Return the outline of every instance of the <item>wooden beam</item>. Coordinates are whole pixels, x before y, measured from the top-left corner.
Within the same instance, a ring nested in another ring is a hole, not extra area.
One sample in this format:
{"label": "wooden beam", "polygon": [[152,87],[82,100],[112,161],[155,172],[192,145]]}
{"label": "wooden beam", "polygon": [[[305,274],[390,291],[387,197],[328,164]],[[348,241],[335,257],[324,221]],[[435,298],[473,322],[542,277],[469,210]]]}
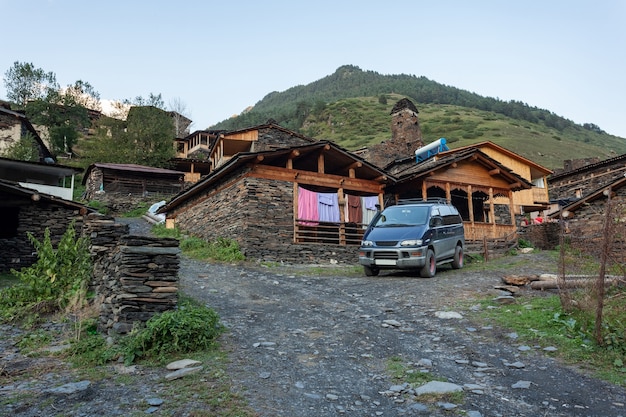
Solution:
{"label": "wooden beam", "polygon": [[362,163],[361,161],[356,161],[350,164],[346,167],[344,168],[349,170],[351,169],[360,168],[361,168],[363,164]]}
{"label": "wooden beam", "polygon": [[293,182],[297,179],[298,184],[304,184],[313,185],[331,188],[342,188],[349,190],[367,192],[374,194],[379,194],[384,189],[385,185],[375,181],[328,174],[322,174],[308,171],[290,170],[283,168],[264,165],[251,165],[251,172],[247,175],[256,177],[289,182]]}
{"label": "wooden beam", "polygon": [[519,182],[514,182],[516,183],[509,184],[509,188],[511,189],[521,187],[522,184]]}
{"label": "wooden beam", "polygon": [[498,168],[494,168],[496,169],[493,169],[487,172],[492,176],[497,175],[501,173],[501,170]]}
{"label": "wooden beam", "polygon": [[320,152],[320,154],[318,156],[318,173],[324,174],[324,156],[322,152]]}

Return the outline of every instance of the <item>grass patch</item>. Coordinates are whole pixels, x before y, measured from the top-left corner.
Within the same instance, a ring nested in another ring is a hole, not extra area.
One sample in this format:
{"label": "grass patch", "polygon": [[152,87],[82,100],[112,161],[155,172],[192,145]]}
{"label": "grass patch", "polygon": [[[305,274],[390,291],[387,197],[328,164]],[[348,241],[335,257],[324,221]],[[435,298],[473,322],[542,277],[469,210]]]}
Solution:
{"label": "grass patch", "polygon": [[127,212],[122,214],[122,217],[129,218],[137,218],[141,217],[147,213],[149,206],[146,202],[141,202],[137,204],[135,208]]}
{"label": "grass patch", "polygon": [[624,361],[624,351],[610,346],[600,346],[595,343],[592,336],[593,322],[589,314],[577,311],[570,313],[565,312],[561,307],[560,299],[557,295],[534,296],[523,299],[518,299],[518,303],[507,305],[496,304],[490,299],[479,302],[481,309],[470,309],[467,317],[484,325],[492,325],[515,332],[518,336],[517,341],[521,344],[557,347],[556,351],[549,354],[554,355],[569,364],[576,365],[604,380],[626,387],[626,365]]}
{"label": "grass patch", "polygon": [[169,229],[163,224],[157,224],[152,229],[153,235],[164,238],[175,238],[180,240],[179,246],[183,254],[193,259],[205,261],[210,260],[220,262],[236,262],[245,260],[245,257],[241,251],[239,245],[235,240],[221,237],[219,237],[215,240],[210,242],[200,238],[183,234],[178,228]]}
{"label": "grass patch", "polygon": [[397,383],[408,383],[414,387],[419,386],[437,379],[429,372],[425,372],[425,370],[419,369],[412,363],[406,362],[401,358],[396,356],[391,356],[387,361],[386,368],[393,381]]}

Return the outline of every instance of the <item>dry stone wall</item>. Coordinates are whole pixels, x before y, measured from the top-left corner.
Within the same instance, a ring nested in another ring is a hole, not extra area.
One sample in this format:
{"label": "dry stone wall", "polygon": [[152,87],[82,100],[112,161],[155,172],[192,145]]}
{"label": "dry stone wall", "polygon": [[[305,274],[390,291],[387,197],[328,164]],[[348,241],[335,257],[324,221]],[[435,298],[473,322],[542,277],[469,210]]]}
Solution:
{"label": "dry stone wall", "polygon": [[181,229],[208,241],[212,241],[220,237],[236,240],[247,259],[251,260],[300,264],[307,263],[329,264],[334,263],[356,263],[358,259],[358,249],[353,246],[348,246],[325,244],[297,244],[293,242],[294,227],[293,208],[293,183],[282,181],[264,179],[248,176],[244,174],[225,179],[221,184],[229,184],[217,193],[213,190],[207,190],[205,194],[197,197],[197,203],[179,211],[176,218],[177,224]]}
{"label": "dry stone wall", "polygon": [[158,238],[128,235],[128,227],[115,222],[114,218],[93,216],[88,221],[84,231],[90,237],[92,254],[94,261],[94,279],[92,285],[96,293],[97,303],[100,309],[99,330],[110,334],[124,334],[129,332],[137,322],[145,322],[158,313],[175,308],[178,301],[178,284],[179,254],[178,239]]}

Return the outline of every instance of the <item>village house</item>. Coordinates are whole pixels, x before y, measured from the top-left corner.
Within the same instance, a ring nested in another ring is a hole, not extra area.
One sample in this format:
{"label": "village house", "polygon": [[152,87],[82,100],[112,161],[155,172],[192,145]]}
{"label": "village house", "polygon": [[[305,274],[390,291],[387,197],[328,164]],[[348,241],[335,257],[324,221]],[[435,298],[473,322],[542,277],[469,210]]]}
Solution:
{"label": "village house", "polygon": [[[599,187],[573,202],[562,207],[557,211],[551,214],[549,218],[555,221],[561,221],[562,232],[574,247],[581,247],[583,253],[593,253],[597,257],[603,245],[604,237],[609,236],[612,240],[610,244],[611,250],[609,256],[612,262],[626,264],[626,242],[624,238],[626,231],[626,176],[623,174],[610,182]],[[610,208],[607,214],[607,205],[610,201]]]}
{"label": "village house", "polygon": [[[490,141],[486,141],[458,148],[451,151],[441,153],[442,157],[449,153],[461,152],[465,149],[477,149],[494,160],[506,167],[513,173],[532,185],[531,188],[521,188],[515,191],[512,196],[512,200],[513,214],[518,217],[528,214],[533,217],[550,208],[550,195],[548,183],[548,177],[553,171],[494,143]],[[500,200],[497,204],[503,204]]]}
{"label": "village house", "polygon": [[182,138],[175,139],[175,147],[176,155],[169,162],[172,169],[185,173],[184,182],[192,184],[200,180],[201,177],[207,175],[211,170],[211,162],[209,158],[210,149],[210,145],[214,144],[220,131],[196,131]]}
{"label": "village house", "polygon": [[76,222],[76,229],[80,230],[84,216],[89,211],[84,205],[68,200],[43,193],[33,189],[24,187],[15,182],[0,179],[0,272],[6,272],[13,268],[18,269],[32,264],[37,258],[33,247],[28,238],[28,232],[32,233],[34,237],[41,241],[44,235],[45,229],[49,229],[51,241],[56,244],[72,222]]}
{"label": "village house", "polygon": [[549,201],[546,177],[552,171],[491,142],[485,142],[449,150],[443,137],[426,145],[423,141],[417,108],[409,99],[401,99],[391,110],[392,139],[359,152],[368,162],[386,163],[383,170],[395,178],[396,182],[386,189],[392,204],[399,200],[441,198],[455,205],[460,212],[464,221],[466,241],[481,241],[485,239],[504,239],[514,242],[517,236],[518,217],[525,213],[547,209]]}
{"label": "village house", "polygon": [[393,181],[383,171],[330,142],[311,139],[279,126],[272,121],[266,124],[242,130],[220,134],[211,150],[212,172],[193,186],[180,193],[159,210],[167,214],[166,225],[172,227],[177,226],[207,240],[228,237],[236,240],[248,258],[274,261],[303,262],[354,262],[356,258],[354,247],[359,244],[366,224],[382,203],[385,184]]}
{"label": "village house", "polygon": [[[226,237],[235,239],[248,258],[292,262],[327,262],[332,259],[354,263],[363,231],[376,210],[403,199],[446,198],[462,212],[467,241],[500,238],[516,242],[517,216],[525,210],[543,208],[548,194],[526,200],[515,193],[533,190],[534,185],[550,171],[495,145],[485,142],[479,146],[450,151],[444,145],[431,152],[433,145],[423,145],[417,110],[411,101],[403,98],[392,109],[392,139],[355,153],[344,150],[331,142],[314,140],[288,130],[271,121],[263,125],[231,132],[208,132],[193,135],[194,141],[182,146],[180,150],[202,152],[210,163],[210,173],[169,201],[159,212],[166,214],[166,225],[183,229],[208,240]],[[422,155],[420,149],[430,149]]]}
{"label": "village house", "polygon": [[454,205],[459,211],[464,222],[466,242],[500,238],[515,241],[517,228],[514,205],[514,192],[533,188],[530,183],[505,166],[476,148],[471,147],[439,154],[419,163],[415,156],[396,161],[385,167],[385,171],[394,176],[396,182],[386,190],[392,197],[391,204],[401,200],[412,200],[443,199]]}
{"label": "village house", "polygon": [[591,160],[587,159],[577,160],[570,160],[564,161],[564,168],[557,171],[552,175],[548,179],[550,190],[550,198],[553,203],[551,212],[557,211],[562,207],[574,202],[584,197],[598,189],[606,186],[623,177],[626,175],[626,154],[600,161],[596,158]]}
{"label": "village house", "polygon": [[85,189],[84,199],[89,201],[96,200],[103,203],[115,213],[119,213],[131,210],[140,202],[153,203],[157,200],[169,198],[184,189],[184,172],[133,164],[95,163],[88,167],[83,178]]}
{"label": "village house", "polygon": [[54,161],[53,155],[51,153],[39,133],[24,114],[11,110],[10,106],[7,102],[0,101],[0,155],[4,153],[8,148],[21,140],[28,135],[33,139],[35,149],[36,159],[42,162],[45,160]]}

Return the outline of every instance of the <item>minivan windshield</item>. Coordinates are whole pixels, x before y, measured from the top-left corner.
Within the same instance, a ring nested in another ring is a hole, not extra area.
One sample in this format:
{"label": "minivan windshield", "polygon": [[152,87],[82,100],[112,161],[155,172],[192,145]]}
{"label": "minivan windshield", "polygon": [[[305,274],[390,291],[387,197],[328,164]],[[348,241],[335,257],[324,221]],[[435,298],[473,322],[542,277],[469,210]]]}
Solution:
{"label": "minivan windshield", "polygon": [[392,206],[385,209],[381,214],[374,225],[376,227],[392,227],[407,226],[424,225],[427,220],[430,207],[426,206]]}

